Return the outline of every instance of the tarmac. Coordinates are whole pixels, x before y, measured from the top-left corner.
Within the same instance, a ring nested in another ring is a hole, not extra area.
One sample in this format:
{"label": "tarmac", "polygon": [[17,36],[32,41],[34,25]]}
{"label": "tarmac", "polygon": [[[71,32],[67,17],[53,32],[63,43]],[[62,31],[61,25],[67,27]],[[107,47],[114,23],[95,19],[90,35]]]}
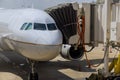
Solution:
{"label": "tarmac", "polygon": [[[103,68],[103,63],[98,67],[93,67],[89,68],[87,64],[85,56],[80,60],[78,61],[71,61],[64,59],[59,55],[59,56],[52,60],[47,62],[39,62],[37,65],[37,71],[39,75],[39,80],[85,80],[85,78],[90,76],[92,72],[93,73],[96,73],[98,69],[99,68]],[[26,59],[22,56],[18,54],[11,52],[0,52],[0,80],[27,80],[28,78],[28,74],[30,70],[30,68],[26,61]],[[103,47],[103,45],[99,45],[99,47],[97,47],[91,52],[87,53],[89,61],[90,61],[92,65],[96,65],[100,63],[103,58],[104,54]],[[110,63],[113,60],[114,56],[118,54],[115,50],[112,50],[112,53],[110,53]],[[86,48],[89,49],[89,47]]]}

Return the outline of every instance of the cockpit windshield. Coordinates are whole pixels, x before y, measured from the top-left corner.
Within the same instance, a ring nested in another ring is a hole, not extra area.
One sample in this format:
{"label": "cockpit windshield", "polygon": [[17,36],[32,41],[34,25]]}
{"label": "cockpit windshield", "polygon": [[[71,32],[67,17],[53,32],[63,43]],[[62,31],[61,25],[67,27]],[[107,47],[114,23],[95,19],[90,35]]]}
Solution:
{"label": "cockpit windshield", "polygon": [[46,30],[46,25],[42,23],[34,23],[34,30]]}
{"label": "cockpit windshield", "polygon": [[32,23],[24,23],[20,29],[21,30],[32,30]]}
{"label": "cockpit windshield", "polygon": [[48,25],[47,23],[48,30],[56,30],[57,28],[55,24],[53,23],[49,23]]}
{"label": "cockpit windshield", "polygon": [[32,23],[29,23],[25,29],[26,30],[31,30],[32,28]]}
{"label": "cockpit windshield", "polygon": [[34,30],[48,30],[46,29],[51,30],[57,30],[57,28],[55,24],[56,23],[48,23],[47,25],[43,23],[34,23]]}
{"label": "cockpit windshield", "polygon": [[[56,24],[54,23],[46,23],[48,24],[40,23],[24,23],[20,29],[21,30],[33,30],[31,29],[38,30],[48,30],[52,31],[53,30],[57,30]],[[33,28],[33,26],[34,26],[34,27]]]}

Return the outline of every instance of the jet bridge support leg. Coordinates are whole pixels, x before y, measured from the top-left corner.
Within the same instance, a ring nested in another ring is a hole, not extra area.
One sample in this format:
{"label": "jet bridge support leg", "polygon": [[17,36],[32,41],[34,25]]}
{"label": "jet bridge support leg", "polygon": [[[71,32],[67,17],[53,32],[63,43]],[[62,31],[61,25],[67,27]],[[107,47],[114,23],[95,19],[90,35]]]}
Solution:
{"label": "jet bridge support leg", "polygon": [[107,77],[109,76],[108,64],[109,62],[109,50],[110,36],[110,31],[111,17],[111,11],[112,7],[111,9],[112,0],[105,0],[105,16],[104,14],[105,18],[105,25],[104,25],[106,28],[106,41],[107,43],[105,53],[104,64],[104,68],[105,72],[104,70],[104,76]]}

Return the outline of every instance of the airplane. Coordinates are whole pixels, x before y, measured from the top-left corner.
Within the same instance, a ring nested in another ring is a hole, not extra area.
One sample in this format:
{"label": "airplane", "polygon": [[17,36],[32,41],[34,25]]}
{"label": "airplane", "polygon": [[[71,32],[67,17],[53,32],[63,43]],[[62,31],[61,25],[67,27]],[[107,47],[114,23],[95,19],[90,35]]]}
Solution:
{"label": "airplane", "polygon": [[57,56],[61,53],[63,57],[66,57],[71,60],[78,60],[82,57],[78,55],[82,54],[78,52],[74,54],[70,52],[71,48],[71,45],[67,44],[63,44],[63,35],[59,29],[58,28],[54,20],[50,15],[45,12],[44,11],[30,8],[26,8],[28,9],[0,9],[0,50],[3,51],[13,51],[17,53],[19,53],[25,57],[30,65],[31,65],[31,70],[30,75],[28,80],[38,80],[38,75],[36,71],[35,73],[35,64],[38,64],[35,62],[42,61],[48,61],[55,58]]}

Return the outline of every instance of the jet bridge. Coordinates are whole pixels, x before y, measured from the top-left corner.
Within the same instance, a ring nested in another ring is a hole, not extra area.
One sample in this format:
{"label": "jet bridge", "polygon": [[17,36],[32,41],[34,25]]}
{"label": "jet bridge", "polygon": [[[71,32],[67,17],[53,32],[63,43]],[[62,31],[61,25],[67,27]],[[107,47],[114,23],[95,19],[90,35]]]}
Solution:
{"label": "jet bridge", "polygon": [[[95,18],[93,22],[92,20],[91,22],[91,15],[92,15],[90,11],[92,10],[91,7],[91,5],[86,3],[87,4],[83,4],[79,5],[78,3],[66,3],[64,4],[60,4],[57,6],[52,7],[45,10],[51,17],[55,20],[56,24],[61,31],[63,35],[63,44],[64,44],[66,44],[66,45],[64,45],[63,45],[62,50],[62,56],[65,58],[72,60],[77,60],[83,56],[85,49],[85,45],[92,45],[92,49],[91,47],[92,50],[95,45],[96,45],[96,40],[97,42],[96,37],[97,37],[96,34],[98,33],[94,31],[97,29],[93,24],[95,20]],[[68,45],[67,44],[68,44],[72,44],[70,45]],[[93,16],[92,17],[94,18]]]}
{"label": "jet bridge", "polygon": [[[96,17],[98,14],[96,13],[97,9],[95,4],[85,3],[80,4],[76,3],[66,3],[64,4],[60,4],[57,6],[52,7],[45,10],[49,15],[53,17],[58,27],[62,32],[64,36],[64,42],[63,42],[64,44],[68,43],[72,43],[72,44],[77,42],[78,37],[79,38],[78,34],[77,30],[78,32],[77,24],[80,22],[81,18],[80,20],[81,15],[84,14],[85,18],[85,35],[84,33],[85,44],[91,44],[95,46],[97,46],[98,42],[98,33],[97,35],[99,28],[99,26],[95,23],[98,23],[98,21]],[[84,11],[84,13],[83,14],[82,12],[82,7]],[[81,28],[80,29],[81,31]]]}

